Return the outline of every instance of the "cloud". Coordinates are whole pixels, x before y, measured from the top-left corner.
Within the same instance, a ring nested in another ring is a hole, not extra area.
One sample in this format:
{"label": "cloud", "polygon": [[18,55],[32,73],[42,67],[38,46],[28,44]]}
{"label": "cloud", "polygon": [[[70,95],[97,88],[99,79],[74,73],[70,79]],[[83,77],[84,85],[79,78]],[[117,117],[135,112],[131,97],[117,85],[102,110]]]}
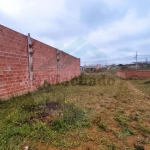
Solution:
{"label": "cloud", "polygon": [[129,36],[128,37],[143,33],[143,32],[147,32],[150,27],[150,13],[144,18],[137,18],[136,13],[137,12],[132,11],[128,11],[128,12],[125,17],[121,19],[109,24],[110,25],[103,27],[101,30],[101,28],[98,30],[91,33],[91,38],[94,39],[94,36],[99,36],[99,38],[97,37],[96,39],[100,41],[102,43],[107,43],[113,41],[119,40],[120,38],[124,38],[125,36]]}
{"label": "cloud", "polygon": [[[110,55],[113,56],[112,54],[114,52],[124,51],[129,53],[129,50],[135,52],[133,51],[140,50],[141,52],[140,46],[142,43],[144,44],[148,42],[150,37],[149,30],[150,32],[150,13],[146,13],[148,14],[144,17],[146,18],[138,18],[136,12],[137,11],[129,10],[128,10],[127,14],[121,19],[111,23],[109,25],[99,29],[99,30],[92,32],[89,37],[90,41],[91,41],[96,44],[98,44],[99,47],[107,47],[107,54],[111,54]],[[111,53],[110,52],[112,51],[112,53]]]}
{"label": "cloud", "polygon": [[[38,0],[12,0],[14,1],[6,0],[0,0],[0,12],[1,24],[24,34],[31,33],[32,37],[53,46],[56,43],[63,43],[64,47],[65,47],[80,37],[82,37],[96,47],[101,51],[106,54],[113,58],[118,57],[122,57],[132,55],[137,51],[142,55],[149,54],[150,40],[150,11],[149,9],[150,1],[148,0],[139,1],[135,0],[112,0],[114,1],[108,0],[88,0],[75,0],[77,1],[63,0],[58,1],[50,0],[44,0],[46,1]],[[81,57],[84,61],[87,56],[87,61],[97,59],[93,57],[92,52],[87,53]]]}

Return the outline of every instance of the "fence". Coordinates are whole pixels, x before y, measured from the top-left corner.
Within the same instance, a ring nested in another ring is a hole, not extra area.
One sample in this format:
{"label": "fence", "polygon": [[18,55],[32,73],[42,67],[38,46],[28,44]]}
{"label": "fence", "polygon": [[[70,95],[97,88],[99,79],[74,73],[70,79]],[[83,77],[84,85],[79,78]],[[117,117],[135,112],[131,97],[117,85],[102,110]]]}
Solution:
{"label": "fence", "polygon": [[53,84],[64,81],[69,80],[75,77],[80,75],[80,59],[74,57],[60,50],[58,50],[50,46],[31,38],[30,39],[30,35],[26,36],[10,29],[0,25],[0,98],[11,96],[13,94],[19,94],[34,90],[39,86],[43,85],[44,81]]}
{"label": "fence", "polygon": [[81,70],[82,72],[87,74],[88,73],[94,73],[105,74],[109,74],[116,75],[123,78],[150,78],[150,61],[147,60],[150,59],[150,56],[148,55],[138,55],[138,60],[136,63],[134,56],[127,57],[114,59],[102,60],[90,62],[85,62],[81,63]]}
{"label": "fence", "polygon": [[140,79],[141,77],[141,79],[145,78],[143,79],[148,78],[150,78],[150,70],[125,70],[121,71],[121,70],[117,72],[117,74],[119,77],[126,78],[135,78]]}

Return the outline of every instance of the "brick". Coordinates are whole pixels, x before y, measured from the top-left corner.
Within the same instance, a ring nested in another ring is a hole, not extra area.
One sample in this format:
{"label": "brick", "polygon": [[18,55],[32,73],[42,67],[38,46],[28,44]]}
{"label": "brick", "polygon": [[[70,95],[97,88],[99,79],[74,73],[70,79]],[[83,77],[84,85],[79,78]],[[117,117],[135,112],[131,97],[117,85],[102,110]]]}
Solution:
{"label": "brick", "polygon": [[141,70],[143,71],[137,70],[138,71],[134,70],[129,71],[131,70],[127,71],[118,71],[117,74],[119,77],[128,78],[132,78],[136,77],[143,78],[150,78],[150,70]]}
{"label": "brick", "polygon": [[[7,96],[12,94],[21,93],[25,91],[31,91],[30,86],[29,74],[28,69],[28,62],[27,41],[27,36],[24,35],[0,25],[0,32],[3,34],[0,34],[0,86],[2,91],[0,91],[0,97],[2,97]],[[32,39],[34,43],[33,51],[34,50],[36,51],[35,52],[33,56],[33,80],[34,88],[38,87],[38,86],[43,84],[45,80],[46,80],[52,84],[54,84],[58,82],[57,71],[57,63],[56,56],[57,52],[56,49],[34,39]],[[68,54],[61,51],[59,51],[60,55],[59,68],[59,80],[62,81],[69,80],[69,79],[79,75],[80,73],[80,59],[78,59]],[[10,92],[7,92],[3,89],[6,89]],[[8,67],[12,67],[9,71]]]}

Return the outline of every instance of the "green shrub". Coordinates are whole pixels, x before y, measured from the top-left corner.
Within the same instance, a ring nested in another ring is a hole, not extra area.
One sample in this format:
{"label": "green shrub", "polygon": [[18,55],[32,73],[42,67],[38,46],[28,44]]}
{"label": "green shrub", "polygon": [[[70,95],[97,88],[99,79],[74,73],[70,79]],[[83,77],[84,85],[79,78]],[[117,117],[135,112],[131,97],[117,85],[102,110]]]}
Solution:
{"label": "green shrub", "polygon": [[73,128],[82,127],[87,125],[88,127],[88,122],[85,122],[85,114],[81,109],[77,108],[74,104],[70,103],[64,104],[66,103],[62,104],[61,108],[62,112],[61,116],[57,118],[52,121],[51,126],[52,129],[57,131],[60,132],[58,131],[63,131]]}

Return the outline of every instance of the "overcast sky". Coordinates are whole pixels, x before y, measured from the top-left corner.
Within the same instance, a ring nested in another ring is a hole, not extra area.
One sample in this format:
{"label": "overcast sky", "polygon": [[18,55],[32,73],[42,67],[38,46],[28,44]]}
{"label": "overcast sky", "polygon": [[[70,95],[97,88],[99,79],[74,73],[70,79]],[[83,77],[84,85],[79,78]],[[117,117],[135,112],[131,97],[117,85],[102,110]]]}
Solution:
{"label": "overcast sky", "polygon": [[[90,43],[99,49],[100,53],[106,54],[108,58],[112,58],[125,57],[134,55],[137,50],[139,55],[150,55],[150,0],[58,0],[60,1],[52,0],[0,0],[0,24],[27,35],[27,33],[30,33],[32,37],[45,43],[49,45],[54,46],[61,45],[60,49],[65,51],[65,47],[66,47],[78,39],[86,40],[79,46],[81,47],[88,43]],[[77,57],[81,57],[81,61],[90,61],[103,59],[104,55],[100,57],[90,50],[85,50],[85,53],[76,50],[68,52],[71,54],[75,54]]]}

